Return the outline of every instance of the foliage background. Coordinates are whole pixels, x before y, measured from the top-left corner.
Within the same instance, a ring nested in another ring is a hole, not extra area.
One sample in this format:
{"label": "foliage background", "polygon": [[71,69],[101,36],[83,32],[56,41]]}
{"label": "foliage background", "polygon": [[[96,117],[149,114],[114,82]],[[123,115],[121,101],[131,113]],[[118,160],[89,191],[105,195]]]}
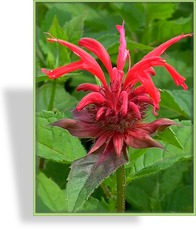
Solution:
{"label": "foliage background", "polygon": [[[125,20],[126,35],[128,48],[131,52],[132,65],[138,61],[148,52],[161,43],[179,34],[192,32],[192,19],[193,3],[36,3],[36,92],[37,130],[36,167],[37,180],[36,213],[57,213],[68,212],[65,192],[70,165],[73,161],[84,156],[92,143],[86,140],[79,140],[73,137],[67,132],[54,127],[49,127],[48,124],[62,117],[71,117],[71,110],[85,94],[81,92],[76,94],[75,89],[78,84],[85,82],[95,82],[94,77],[85,72],[74,72],[53,82],[41,73],[41,67],[51,69],[75,60],[76,58],[69,50],[56,44],[47,44],[45,32],[50,32],[53,36],[64,39],[76,44],[81,37],[93,37],[102,43],[108,51],[114,65],[116,60],[119,42],[119,36],[114,26]],[[187,78],[188,92],[175,85],[165,70],[161,68],[156,68],[157,75],[153,79],[157,87],[162,89],[159,117],[165,117],[177,120],[181,126],[170,129],[156,137],[163,143],[167,151],[152,149],[135,150],[129,149],[130,162],[126,166],[127,181],[126,206],[126,213],[193,213],[193,190],[192,139],[192,114],[193,110],[192,91],[193,87],[192,68],[193,64],[192,55],[193,49],[191,39],[185,39],[170,48],[166,53],[167,61],[175,67],[177,71]],[[102,187],[98,187],[84,204],[76,211],[80,213],[102,213],[115,212],[115,198],[116,193],[114,180],[115,174],[103,181]],[[104,188],[110,189],[110,193],[105,192]],[[153,119],[149,112],[148,120]],[[76,199],[85,199],[79,195]]]}

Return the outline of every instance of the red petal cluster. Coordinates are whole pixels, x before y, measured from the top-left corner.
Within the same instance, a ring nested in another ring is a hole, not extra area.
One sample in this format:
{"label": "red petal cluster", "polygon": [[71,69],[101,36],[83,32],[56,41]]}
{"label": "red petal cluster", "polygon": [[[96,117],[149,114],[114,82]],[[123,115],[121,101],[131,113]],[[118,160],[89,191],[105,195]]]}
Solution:
{"label": "red petal cluster", "polygon": [[[102,84],[101,86],[88,83],[81,84],[77,87],[76,91],[90,91],[78,104],[76,108],[73,112],[73,119],[64,119],[51,124],[68,130],[74,136],[86,138],[95,138],[95,142],[88,154],[90,154],[102,147],[104,149],[103,156],[106,156],[109,151],[112,147],[119,157],[127,145],[136,148],[140,148],[157,147],[162,148],[161,144],[154,140],[151,136],[160,129],[162,130],[171,125],[175,125],[175,122],[164,118],[148,123],[143,122],[148,106],[152,105],[154,115],[157,115],[157,110],[159,110],[160,95],[159,91],[155,86],[151,78],[155,73],[154,66],[163,66],[170,74],[176,84],[181,86],[186,89],[185,79],[170,65],[161,56],[166,49],[183,38],[190,36],[193,34],[179,35],[169,40],[159,46],[143,57],[141,61],[137,63],[131,68],[129,51],[126,48],[124,24],[115,26],[120,34],[120,43],[116,67],[112,67],[110,56],[102,45],[97,40],[90,38],[83,38],[78,42],[79,46],[84,47],[98,57],[105,67],[110,77],[110,81],[108,84],[101,68],[95,59],[88,53],[79,47],[66,41],[51,37],[47,39],[50,42],[57,42],[68,48],[78,56],[80,60],[52,70],[41,69],[49,78],[54,79],[73,71],[78,70],[85,70],[96,76]],[[127,60],[129,61],[129,68],[127,73],[124,77],[123,69]]]}

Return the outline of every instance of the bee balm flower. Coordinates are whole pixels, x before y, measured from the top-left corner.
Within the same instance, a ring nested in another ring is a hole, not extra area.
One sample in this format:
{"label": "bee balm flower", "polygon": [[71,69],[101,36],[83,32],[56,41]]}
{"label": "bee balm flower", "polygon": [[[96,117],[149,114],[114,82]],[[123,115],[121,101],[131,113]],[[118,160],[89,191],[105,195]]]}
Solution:
{"label": "bee balm flower", "polygon": [[[176,84],[181,86],[186,90],[185,78],[181,76],[178,72],[161,57],[165,50],[173,44],[186,37],[191,36],[191,34],[180,35],[173,38],[162,44],[143,57],[141,61],[136,64],[131,68],[130,63],[130,56],[129,52],[126,48],[125,31],[124,24],[115,26],[120,34],[120,43],[116,67],[112,67],[111,61],[109,55],[103,46],[97,40],[90,38],[82,38],[78,44],[96,55],[103,64],[108,72],[111,81],[108,83],[101,68],[95,59],[88,53],[79,47],[66,41],[61,40],[53,37],[46,39],[50,42],[57,42],[68,48],[78,56],[80,60],[71,63],[53,70],[42,69],[42,72],[46,74],[49,78],[54,79],[73,71],[78,70],[85,70],[96,76],[101,81],[101,86],[93,84],[87,83],[82,84],[77,87],[76,91],[90,91],[87,95],[82,98],[73,112],[73,119],[64,119],[51,124],[68,130],[72,135],[82,138],[94,138],[95,142],[88,154],[101,150],[103,153],[103,157],[112,151],[119,157],[125,152],[126,146],[130,146],[134,148],[142,148],[155,147],[162,148],[162,145],[151,137],[156,131],[164,129],[176,123],[166,118],[158,119],[150,123],[143,122],[148,107],[152,105],[154,116],[159,109],[160,95],[159,90],[155,87],[151,77],[155,75],[154,66],[162,66],[168,71]],[[129,68],[126,76],[123,71],[126,61],[129,61]]]}

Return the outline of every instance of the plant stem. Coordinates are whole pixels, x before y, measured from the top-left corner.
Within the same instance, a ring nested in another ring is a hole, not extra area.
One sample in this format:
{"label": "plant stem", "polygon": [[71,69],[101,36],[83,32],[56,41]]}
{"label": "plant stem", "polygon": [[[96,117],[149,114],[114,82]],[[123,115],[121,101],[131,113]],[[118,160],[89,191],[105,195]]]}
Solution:
{"label": "plant stem", "polygon": [[52,111],[54,105],[54,101],[56,88],[56,79],[54,79],[52,85],[52,90],[49,103],[48,107],[48,111]]}
{"label": "plant stem", "polygon": [[100,185],[104,193],[108,199],[110,199],[112,195],[108,188],[107,189],[107,185],[106,187],[103,183]]}
{"label": "plant stem", "polygon": [[125,178],[125,169],[123,164],[122,166],[118,168],[116,173],[117,189],[117,212],[123,213],[125,210],[125,191],[126,187]]}

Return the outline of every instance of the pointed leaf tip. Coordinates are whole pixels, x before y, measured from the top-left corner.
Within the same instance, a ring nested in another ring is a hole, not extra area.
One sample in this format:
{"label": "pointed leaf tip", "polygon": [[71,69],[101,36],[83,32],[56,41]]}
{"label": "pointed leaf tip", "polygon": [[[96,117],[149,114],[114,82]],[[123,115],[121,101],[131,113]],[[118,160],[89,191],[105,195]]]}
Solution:
{"label": "pointed leaf tip", "polygon": [[76,108],[77,111],[80,111],[81,110],[86,106],[90,104],[99,104],[99,105],[105,102],[106,100],[106,98],[101,95],[101,94],[97,92],[93,92],[86,95],[86,96],[82,98],[82,99],[78,104]]}

